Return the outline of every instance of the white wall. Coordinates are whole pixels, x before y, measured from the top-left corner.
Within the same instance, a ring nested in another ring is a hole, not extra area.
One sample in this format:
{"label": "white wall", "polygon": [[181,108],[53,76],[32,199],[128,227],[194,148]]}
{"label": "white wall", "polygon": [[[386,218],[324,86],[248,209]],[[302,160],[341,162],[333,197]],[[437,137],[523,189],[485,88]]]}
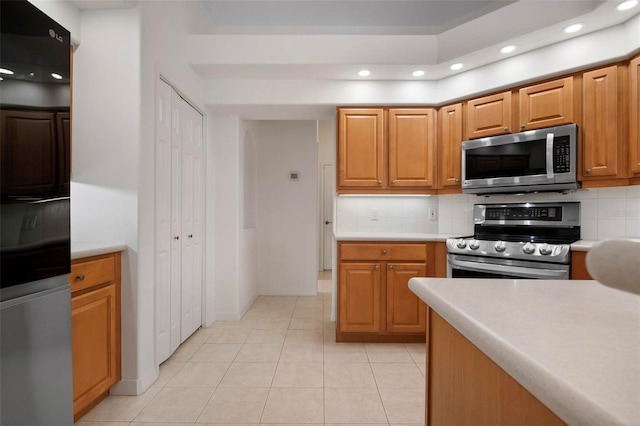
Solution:
{"label": "white wall", "polygon": [[[318,240],[318,201],[317,197],[318,179],[318,165],[317,132],[315,121],[262,121],[256,126],[258,145],[258,270],[260,294],[267,295],[313,295],[317,294]],[[299,181],[290,181],[288,174],[293,171],[299,172]]]}
{"label": "white wall", "polygon": [[[122,380],[136,380],[140,373],[138,342],[141,330],[137,327],[139,311],[138,260],[139,249],[137,232],[138,216],[138,163],[140,156],[140,81],[139,76],[140,58],[139,9],[91,11],[82,12],[82,44],[74,52],[72,173],[71,196],[71,236],[73,242],[91,241],[124,243],[129,247],[122,255]],[[119,31],[112,31],[115,22]]]}
{"label": "white wall", "polygon": [[[214,257],[216,265],[214,275],[216,320],[239,320],[258,295],[257,273],[256,269],[257,259],[257,227],[245,227],[244,212],[245,196],[245,177],[253,175],[244,171],[244,166],[255,167],[255,163],[251,161],[245,162],[245,139],[255,140],[253,124],[245,122],[234,116],[212,116],[212,146],[215,165],[212,174],[215,181],[214,192],[208,192],[208,196],[213,195],[215,208],[214,229]],[[255,152],[248,156],[257,157]],[[258,178],[255,169],[252,174]]]}

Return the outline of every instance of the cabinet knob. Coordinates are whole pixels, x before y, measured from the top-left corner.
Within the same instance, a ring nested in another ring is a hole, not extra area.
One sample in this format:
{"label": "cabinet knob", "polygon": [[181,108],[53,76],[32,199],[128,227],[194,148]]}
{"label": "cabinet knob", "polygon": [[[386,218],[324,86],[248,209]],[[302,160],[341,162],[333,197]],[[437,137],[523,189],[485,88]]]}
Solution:
{"label": "cabinet knob", "polygon": [[382,185],[382,180],[378,180],[378,185]]}
{"label": "cabinet knob", "polygon": [[75,277],[76,281],[83,281],[85,279],[85,275],[83,274],[81,274]]}
{"label": "cabinet knob", "polygon": [[592,172],[592,170],[590,169],[586,169],[585,172],[585,174],[590,175]]}
{"label": "cabinet knob", "polygon": [[189,238],[191,238],[189,239],[193,238],[193,234],[189,234],[188,237]]}
{"label": "cabinet knob", "polygon": [[382,252],[383,255],[386,255],[387,254],[387,250],[385,249],[383,249]]}
{"label": "cabinet knob", "polygon": [[379,270],[379,266],[377,263],[374,268],[374,270]]}
{"label": "cabinet knob", "polygon": [[389,265],[388,269],[393,270],[394,268],[394,266],[393,265]]}
{"label": "cabinet knob", "polygon": [[508,133],[509,129],[508,127],[504,127],[503,129],[506,133],[507,131]]}
{"label": "cabinet knob", "polygon": [[396,180],[392,180],[391,183],[391,184],[395,184],[396,182]]}
{"label": "cabinet knob", "polygon": [[523,124],[519,127],[522,129],[525,129],[526,126]]}
{"label": "cabinet knob", "polygon": [[177,236],[172,237],[175,239],[173,240],[179,240],[179,238],[181,237]]}
{"label": "cabinet knob", "polygon": [[459,178],[455,178],[455,182],[458,183],[460,182]]}

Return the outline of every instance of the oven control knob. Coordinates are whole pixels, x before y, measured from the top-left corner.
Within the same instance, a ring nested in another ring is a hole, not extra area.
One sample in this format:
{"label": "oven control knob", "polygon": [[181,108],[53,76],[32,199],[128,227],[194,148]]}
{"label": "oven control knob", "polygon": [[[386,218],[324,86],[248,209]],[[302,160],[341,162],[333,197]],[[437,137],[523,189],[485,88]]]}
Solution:
{"label": "oven control knob", "polygon": [[524,253],[529,254],[531,254],[535,252],[535,245],[531,244],[533,243],[527,242],[523,247],[523,249]]}
{"label": "oven control knob", "polygon": [[456,245],[459,249],[463,249],[465,248],[467,244],[465,240],[463,239],[459,239],[456,241]]}
{"label": "oven control knob", "polygon": [[480,245],[479,241],[474,239],[469,242],[469,248],[473,250],[477,250],[480,246]]}
{"label": "oven control knob", "polygon": [[553,247],[548,244],[542,244],[539,250],[542,255],[549,255],[552,253],[553,249]]}
{"label": "oven control knob", "polygon": [[506,243],[502,241],[498,241],[495,245],[494,247],[497,252],[504,252],[506,249]]}

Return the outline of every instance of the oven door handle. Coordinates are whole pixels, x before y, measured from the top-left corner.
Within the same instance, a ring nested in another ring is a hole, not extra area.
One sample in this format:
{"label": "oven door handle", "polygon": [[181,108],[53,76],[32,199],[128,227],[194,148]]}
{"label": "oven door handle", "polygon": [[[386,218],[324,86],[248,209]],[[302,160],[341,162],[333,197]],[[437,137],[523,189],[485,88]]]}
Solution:
{"label": "oven door handle", "polygon": [[540,278],[561,279],[566,276],[566,271],[549,269],[537,269],[506,265],[502,265],[494,263],[481,263],[449,259],[451,268],[462,267],[467,270],[479,272],[487,272],[496,273],[496,268],[499,267],[499,272],[503,274],[521,276],[527,278]]}

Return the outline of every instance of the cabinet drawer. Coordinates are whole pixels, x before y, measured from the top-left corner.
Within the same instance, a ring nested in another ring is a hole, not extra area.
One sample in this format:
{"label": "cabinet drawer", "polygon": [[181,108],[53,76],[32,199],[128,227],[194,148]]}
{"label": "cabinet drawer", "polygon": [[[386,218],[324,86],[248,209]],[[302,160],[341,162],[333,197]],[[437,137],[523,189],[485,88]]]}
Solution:
{"label": "cabinet drawer", "polygon": [[104,257],[96,258],[89,260],[82,260],[72,264],[69,280],[72,287],[72,292],[92,287],[101,284],[113,281],[115,277],[115,264],[113,256],[109,255]]}
{"label": "cabinet drawer", "polygon": [[426,260],[427,256],[426,244],[398,244],[394,243],[390,244],[378,243],[340,243],[340,260],[386,260],[403,261]]}

